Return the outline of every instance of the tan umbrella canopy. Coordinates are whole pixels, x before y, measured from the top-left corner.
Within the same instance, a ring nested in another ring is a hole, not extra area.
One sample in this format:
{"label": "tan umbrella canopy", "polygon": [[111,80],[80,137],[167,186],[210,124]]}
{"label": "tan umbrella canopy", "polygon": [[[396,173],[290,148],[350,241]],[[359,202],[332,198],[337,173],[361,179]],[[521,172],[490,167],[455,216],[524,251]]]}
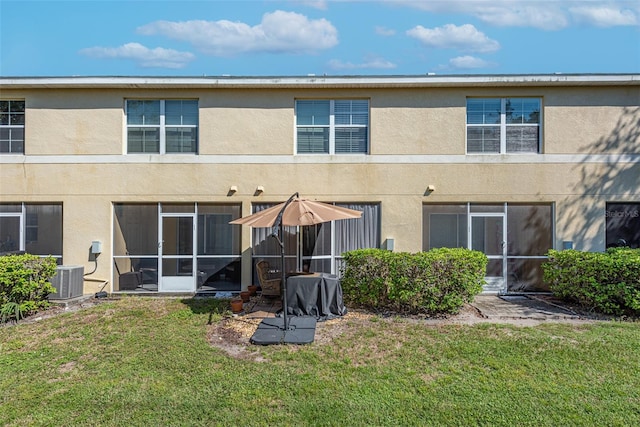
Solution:
{"label": "tan umbrella canopy", "polygon": [[242,224],[254,227],[272,227],[276,224],[278,217],[282,211],[281,225],[286,226],[304,226],[318,224],[334,220],[360,218],[362,214],[362,212],[325,203],[301,198],[296,193],[293,198],[289,202],[285,202],[248,216],[231,221],[230,224]]}

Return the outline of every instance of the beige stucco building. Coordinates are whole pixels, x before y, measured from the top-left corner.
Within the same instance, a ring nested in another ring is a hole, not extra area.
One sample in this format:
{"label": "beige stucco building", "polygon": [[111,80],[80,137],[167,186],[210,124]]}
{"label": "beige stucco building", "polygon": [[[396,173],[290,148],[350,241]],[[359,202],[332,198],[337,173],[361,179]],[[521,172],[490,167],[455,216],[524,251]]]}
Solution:
{"label": "beige stucco building", "polygon": [[239,290],[255,281],[254,263],[262,258],[278,263],[278,251],[265,230],[227,224],[231,220],[286,200],[292,194],[363,210],[363,218],[290,231],[287,236],[288,270],[310,264],[312,270],[339,273],[340,254],[351,249],[370,246],[412,252],[443,246],[462,246],[484,251],[490,258],[487,292],[546,291],[539,270],[547,249],[568,247],[599,252],[612,245],[640,246],[640,75],[555,75],[314,77],[98,77],[0,78],[0,253],[19,250],[58,257],[63,265],[84,265],[84,292],[193,292]]}

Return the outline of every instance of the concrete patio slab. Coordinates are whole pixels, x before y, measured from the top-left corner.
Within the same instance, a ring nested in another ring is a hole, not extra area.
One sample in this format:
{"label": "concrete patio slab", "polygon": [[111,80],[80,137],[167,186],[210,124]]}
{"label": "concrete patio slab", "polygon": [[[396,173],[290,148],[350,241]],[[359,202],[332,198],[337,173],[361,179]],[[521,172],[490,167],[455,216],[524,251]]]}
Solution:
{"label": "concrete patio slab", "polygon": [[[556,304],[549,299],[532,295],[506,295],[482,294],[475,297],[474,301],[469,305],[475,309],[481,318],[498,321],[519,319],[535,321],[556,320],[580,320],[583,316],[562,305]],[[256,297],[250,302],[245,304],[245,315],[249,318],[262,319],[275,316],[281,309],[281,301],[277,299],[267,299]]]}
{"label": "concrete patio slab", "polygon": [[478,295],[470,305],[477,309],[481,316],[490,319],[522,319],[545,320],[577,319],[582,317],[568,308],[558,305],[537,297],[524,295],[503,296],[493,295]]}

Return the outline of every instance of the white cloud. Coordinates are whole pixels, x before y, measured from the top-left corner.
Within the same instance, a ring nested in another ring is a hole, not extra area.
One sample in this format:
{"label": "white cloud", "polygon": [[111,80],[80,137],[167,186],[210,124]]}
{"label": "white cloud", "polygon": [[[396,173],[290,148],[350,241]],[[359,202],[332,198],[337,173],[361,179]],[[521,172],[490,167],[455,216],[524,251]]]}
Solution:
{"label": "white cloud", "polygon": [[382,36],[391,36],[395,35],[395,30],[391,29],[381,26],[376,26],[375,29],[375,33]]}
{"label": "white cloud", "polygon": [[627,9],[623,10],[618,8],[603,6],[596,6],[592,7],[585,6],[581,7],[574,7],[569,9],[577,21],[596,26],[603,27],[637,25],[638,23],[638,16],[631,10]]}
{"label": "white cloud", "polygon": [[547,30],[556,30],[564,28],[568,25],[568,21],[564,13],[557,5],[552,2],[542,2],[527,2],[507,4],[501,4],[507,2],[499,2],[495,5],[482,8],[474,11],[474,15],[483,21],[491,25],[497,26],[514,27],[532,27]]}
{"label": "white cloud", "polygon": [[386,0],[395,5],[399,3],[430,12],[439,13],[453,13],[473,16],[492,25],[501,26],[529,26],[548,30],[564,28],[568,22],[562,8],[557,5],[563,1],[508,0]]}
{"label": "white cloud", "polygon": [[321,10],[327,10],[328,8],[328,0],[298,0],[293,2],[298,3],[305,5],[309,7]]}
{"label": "white cloud", "polygon": [[364,62],[360,63],[343,62],[339,60],[334,59],[329,61],[328,66],[335,70],[343,70],[366,69],[393,69],[397,67],[395,64],[382,58],[374,56],[370,56],[365,58]]}
{"label": "white cloud", "polygon": [[155,67],[177,69],[185,67],[191,61],[195,59],[195,55],[189,52],[182,52],[172,49],[158,48],[150,49],[138,43],[128,43],[118,47],[93,47],[80,50],[80,54],[95,58],[124,59],[133,60],[141,66],[147,68]]}
{"label": "white cloud", "polygon": [[500,44],[496,41],[489,38],[483,33],[479,31],[471,24],[466,24],[459,26],[452,24],[447,24],[443,26],[430,29],[418,26],[406,32],[407,35],[418,40],[424,45],[428,47],[441,48],[451,48],[463,51],[476,52],[494,52],[500,49]]}
{"label": "white cloud", "polygon": [[324,19],[310,20],[304,15],[291,12],[277,11],[263,15],[261,24],[252,27],[245,23],[224,20],[216,21],[208,21],[198,20],[178,22],[166,21],[157,21],[138,28],[138,33],[146,35],[162,35],[172,39],[188,42],[205,53],[218,56],[230,56],[241,53],[255,53],[259,52],[278,53],[290,53],[315,52],[333,47],[338,43],[337,30],[330,22]]}
{"label": "white cloud", "polygon": [[470,69],[485,68],[494,67],[495,64],[479,58],[467,55],[453,58],[449,60],[449,64],[450,68],[459,69]]}
{"label": "white cloud", "polygon": [[402,5],[434,13],[470,15],[494,26],[503,26],[532,27],[547,30],[559,30],[572,24],[575,17],[576,22],[599,26],[634,25],[640,21],[640,3],[636,0],[557,0],[553,1],[533,0],[383,0],[395,6]]}

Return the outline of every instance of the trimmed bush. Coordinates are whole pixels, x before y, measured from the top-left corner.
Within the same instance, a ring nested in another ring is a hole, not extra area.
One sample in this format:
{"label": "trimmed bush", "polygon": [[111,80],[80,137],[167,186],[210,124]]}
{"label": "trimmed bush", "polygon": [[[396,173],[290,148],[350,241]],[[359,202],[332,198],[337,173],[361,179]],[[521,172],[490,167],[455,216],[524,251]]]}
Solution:
{"label": "trimmed bush", "polygon": [[482,291],[488,259],[483,253],[460,248],[442,248],[413,254],[404,252],[393,252],[377,249],[366,249],[351,251],[343,254],[345,265],[343,269],[341,282],[345,303],[375,310],[390,310],[399,312],[435,314],[453,314],[458,312],[465,303],[472,301],[475,296]]}
{"label": "trimmed bush", "polygon": [[548,252],[549,260],[543,266],[544,280],[556,296],[569,301],[575,302],[585,309],[606,314],[621,315],[640,315],[640,249],[618,248],[610,248],[605,253],[585,252],[574,250],[566,250],[560,251],[552,250]]}
{"label": "trimmed bush", "polygon": [[55,292],[55,288],[51,285],[50,280],[56,273],[56,260],[52,257],[43,258],[28,254],[0,256],[0,321],[5,322],[13,319],[17,320],[24,316],[32,314],[41,309],[49,307],[48,294]]}

